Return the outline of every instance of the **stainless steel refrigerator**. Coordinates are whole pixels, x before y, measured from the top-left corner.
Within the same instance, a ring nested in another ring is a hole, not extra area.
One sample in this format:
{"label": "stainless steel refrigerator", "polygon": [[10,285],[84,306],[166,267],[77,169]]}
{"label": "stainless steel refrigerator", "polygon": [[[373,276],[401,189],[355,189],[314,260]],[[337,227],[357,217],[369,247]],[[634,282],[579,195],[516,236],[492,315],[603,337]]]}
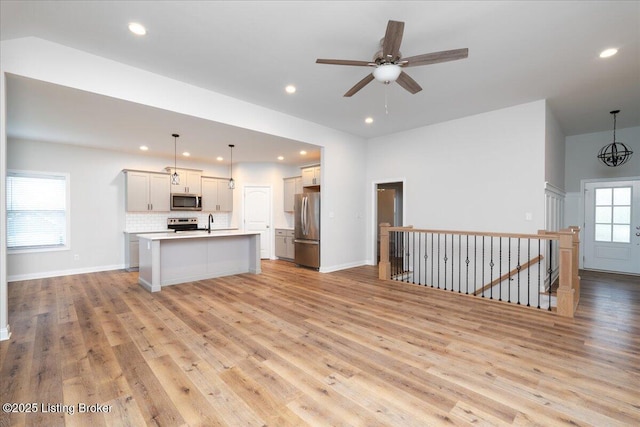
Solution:
{"label": "stainless steel refrigerator", "polygon": [[295,215],[295,238],[294,242],[295,250],[295,261],[298,265],[310,267],[318,269],[320,266],[320,192],[296,194],[294,207]]}

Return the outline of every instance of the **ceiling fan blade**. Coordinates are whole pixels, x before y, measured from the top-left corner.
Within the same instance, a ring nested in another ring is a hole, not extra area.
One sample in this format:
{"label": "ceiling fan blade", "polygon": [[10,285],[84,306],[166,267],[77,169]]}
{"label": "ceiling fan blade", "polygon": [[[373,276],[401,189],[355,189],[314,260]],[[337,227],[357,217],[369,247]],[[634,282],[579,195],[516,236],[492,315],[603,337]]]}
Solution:
{"label": "ceiling fan blade", "polygon": [[394,61],[399,57],[399,51],[402,40],[404,27],[404,22],[389,20],[383,42],[383,54],[385,60]]}
{"label": "ceiling fan blade", "polygon": [[369,74],[359,82],[343,95],[345,97],[350,97],[356,93],[369,83],[374,80],[374,78],[373,74]]}
{"label": "ceiling fan blade", "polygon": [[402,58],[401,65],[407,67],[425,65],[456,60],[463,59],[468,57],[468,51],[467,47],[462,49],[451,50],[445,51],[435,52],[404,58]]}
{"label": "ceiling fan blade", "polygon": [[376,64],[369,61],[350,60],[330,59],[317,59],[315,63],[322,64],[340,65],[357,66],[373,66]]}
{"label": "ceiling fan blade", "polygon": [[412,94],[414,94],[422,90],[421,86],[412,78],[406,73],[403,70],[396,81],[399,85],[408,91]]}

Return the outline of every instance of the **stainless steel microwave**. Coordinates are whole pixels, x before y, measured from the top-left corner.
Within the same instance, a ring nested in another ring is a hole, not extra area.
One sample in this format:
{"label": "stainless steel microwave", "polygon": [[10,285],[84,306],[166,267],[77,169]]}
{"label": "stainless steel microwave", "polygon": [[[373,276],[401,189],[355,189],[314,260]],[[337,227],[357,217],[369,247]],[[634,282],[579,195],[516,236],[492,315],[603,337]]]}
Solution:
{"label": "stainless steel microwave", "polygon": [[198,211],[202,210],[202,199],[200,195],[196,194],[174,193],[171,196],[171,210],[183,210]]}

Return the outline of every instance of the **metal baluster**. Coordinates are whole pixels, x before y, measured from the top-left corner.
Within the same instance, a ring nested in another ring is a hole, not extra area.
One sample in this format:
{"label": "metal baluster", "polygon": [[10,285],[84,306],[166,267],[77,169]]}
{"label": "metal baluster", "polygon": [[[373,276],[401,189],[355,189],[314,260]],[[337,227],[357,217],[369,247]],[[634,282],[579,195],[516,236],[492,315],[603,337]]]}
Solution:
{"label": "metal baluster", "polygon": [[428,249],[428,234],[425,233],[425,238],[424,257],[424,262],[425,282],[425,286],[429,285],[428,284],[427,282],[428,280],[428,266],[427,268],[428,257],[427,253]]}
{"label": "metal baluster", "polygon": [[396,266],[395,256],[397,247],[397,234],[394,230],[394,232],[390,232],[392,239],[390,239],[390,257],[391,261],[392,277],[396,280],[397,280],[396,271],[397,267]]}
{"label": "metal baluster", "polygon": [[493,299],[492,292],[493,288],[492,284],[493,280],[493,268],[495,264],[494,265],[493,256],[493,236],[491,236],[490,239],[490,251],[491,255],[490,262],[490,289],[489,287],[490,293],[490,299]]}
{"label": "metal baluster", "polygon": [[459,235],[459,240],[458,245],[459,251],[458,249],[459,257],[459,266],[458,270],[459,276],[458,285],[458,293],[461,293],[461,269],[462,271],[461,262],[461,251],[462,247],[461,242],[461,235]]}
{"label": "metal baluster", "polygon": [[433,289],[434,285],[434,269],[435,271],[434,264],[434,247],[435,237],[433,233],[431,233],[431,286]]}
{"label": "metal baluster", "polygon": [[552,276],[553,270],[552,255],[553,251],[552,246],[553,240],[549,240],[549,266],[548,270],[549,276],[549,304],[548,311],[551,311],[551,306],[552,286]]}
{"label": "metal baluster", "polygon": [[469,262],[470,264],[469,255],[469,236],[467,233],[466,238],[466,262],[465,260],[466,266],[466,284],[465,288],[466,288],[465,294],[469,295],[468,294],[469,278]]}
{"label": "metal baluster", "polygon": [[447,253],[447,236],[445,233],[444,238],[444,270],[444,284],[443,289],[446,290],[447,286],[447,260],[448,262]]}
{"label": "metal baluster", "polygon": [[521,244],[521,240],[522,239],[518,238],[517,257],[518,262],[517,267],[517,285],[518,289],[517,294],[517,304],[520,305],[520,277],[521,265],[520,258]]}
{"label": "metal baluster", "polygon": [[474,296],[477,289],[477,235],[474,235],[474,293],[473,291]]}
{"label": "metal baluster", "polygon": [[[418,250],[415,249],[417,248],[413,248],[413,252],[415,256],[416,252],[419,255],[413,257],[413,273],[416,274],[416,270],[418,270],[418,286],[420,283],[420,250],[422,247],[422,233],[418,233]],[[414,275],[413,281],[413,283],[416,283],[416,279]],[[416,261],[418,261],[418,266],[416,269]]]}
{"label": "metal baluster", "polygon": [[537,294],[537,308],[539,309],[541,308],[540,303],[540,296],[541,274],[541,269],[542,259],[541,254],[542,256],[541,249],[541,239],[538,239],[538,253],[540,257],[538,260],[538,273]]}
{"label": "metal baluster", "polygon": [[415,264],[415,257],[416,249],[415,242],[416,232],[412,232],[413,250],[411,251],[412,255],[411,260],[412,258],[412,263],[413,267],[412,272],[412,283],[415,284],[415,275],[416,271]]}
{"label": "metal baluster", "polygon": [[531,261],[531,240],[530,238],[526,240],[528,240],[527,247],[527,257],[529,265],[529,267],[527,270],[527,307],[530,307],[530,296],[531,298],[530,289],[530,282],[531,270],[532,266],[530,265]]}
{"label": "metal baluster", "polygon": [[511,258],[511,238],[509,238],[508,251],[508,267],[509,277],[508,296],[508,300],[509,304],[511,301],[510,296],[511,298],[511,283],[510,285],[511,279],[511,274],[510,276],[511,270],[510,266]]}
{"label": "metal baluster", "polygon": [[[482,236],[482,275],[481,282],[483,285],[484,287],[485,267],[485,236]],[[482,292],[482,298],[484,298],[484,289]]]}
{"label": "metal baluster", "polygon": [[451,242],[452,242],[451,255],[451,269],[452,267],[451,276],[451,292],[454,292],[454,263],[455,265],[454,258],[454,253],[455,255],[454,246],[454,236],[452,233],[452,237]]}
{"label": "metal baluster", "polygon": [[437,288],[440,289],[440,244],[440,235],[438,232],[438,237],[437,242],[438,240],[437,255],[438,260],[437,267]]}
{"label": "metal baluster", "polygon": [[[499,240],[499,277],[502,278],[502,273],[501,275],[502,269],[502,237],[500,237]],[[502,280],[500,280],[499,285],[499,301],[503,301],[501,297],[502,293],[501,288]],[[507,276],[507,284],[509,287],[509,281]]]}
{"label": "metal baluster", "polygon": [[403,277],[405,277],[406,284],[407,283],[409,283],[410,260],[410,245],[409,247],[410,241],[409,232],[406,232],[406,244],[405,249],[406,247],[405,258],[405,266],[403,270]]}

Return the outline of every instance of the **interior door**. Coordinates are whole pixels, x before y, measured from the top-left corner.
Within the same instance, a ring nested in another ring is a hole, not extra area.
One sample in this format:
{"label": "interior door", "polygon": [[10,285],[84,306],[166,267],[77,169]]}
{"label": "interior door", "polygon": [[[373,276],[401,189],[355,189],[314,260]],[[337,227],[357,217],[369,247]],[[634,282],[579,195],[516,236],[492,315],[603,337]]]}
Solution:
{"label": "interior door", "polygon": [[271,214],[271,188],[268,186],[246,186],[244,189],[244,227],[246,231],[260,231],[260,252],[262,260],[271,258],[272,237]]}
{"label": "interior door", "polygon": [[585,201],[584,268],[634,274],[640,274],[640,180],[591,182],[585,184]]}

